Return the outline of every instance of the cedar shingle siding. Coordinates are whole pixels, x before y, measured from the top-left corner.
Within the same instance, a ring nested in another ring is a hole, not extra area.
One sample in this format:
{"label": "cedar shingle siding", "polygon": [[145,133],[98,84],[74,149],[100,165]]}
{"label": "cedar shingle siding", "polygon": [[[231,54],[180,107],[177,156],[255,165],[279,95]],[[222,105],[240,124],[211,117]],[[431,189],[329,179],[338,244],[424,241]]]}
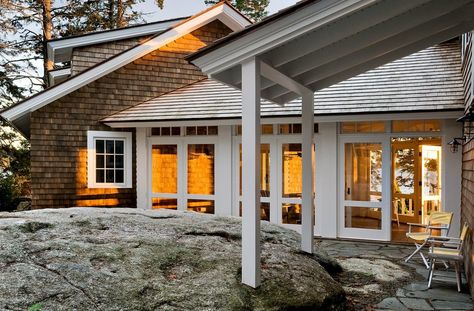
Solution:
{"label": "cedar shingle siding", "polygon": [[[87,189],[87,130],[114,130],[97,122],[106,116],[204,78],[200,70],[183,59],[184,56],[228,34],[230,30],[219,21],[215,21],[119,69],[36,111],[31,114],[31,167],[33,208],[46,208],[80,206],[117,206],[136,207],[136,172],[133,170],[133,189]],[[106,44],[102,53],[96,45],[93,50],[100,56],[88,63],[80,62],[81,71],[101,57],[118,53],[107,51],[110,46]],[[133,168],[136,160],[134,153],[133,158]],[[120,42],[121,47],[129,45]],[[135,137],[133,147],[135,151]]]}
{"label": "cedar shingle siding", "polygon": [[[471,233],[468,237],[469,240],[465,244],[465,263],[466,273],[469,281],[471,292],[474,296],[474,204],[474,141],[471,141],[463,146],[462,179],[461,213],[461,219],[463,223],[466,222],[469,224]],[[473,106],[472,89],[472,59],[472,40],[469,43],[463,46],[463,57],[462,70],[465,93],[464,92],[466,110]]]}
{"label": "cedar shingle siding", "polygon": [[71,64],[71,75],[75,75],[90,67],[99,63],[144,41],[150,37],[142,37],[140,38],[133,38],[129,39],[110,42],[95,45],[80,47],[73,50]]}
{"label": "cedar shingle siding", "polygon": [[471,233],[468,237],[469,240],[465,244],[466,249],[465,252],[465,264],[472,294],[474,295],[474,236],[473,232],[474,224],[474,210],[473,206],[474,202],[474,140],[464,146],[463,151],[463,162],[462,185],[462,202],[461,200],[462,207],[461,216],[462,222],[468,222],[471,229]]}

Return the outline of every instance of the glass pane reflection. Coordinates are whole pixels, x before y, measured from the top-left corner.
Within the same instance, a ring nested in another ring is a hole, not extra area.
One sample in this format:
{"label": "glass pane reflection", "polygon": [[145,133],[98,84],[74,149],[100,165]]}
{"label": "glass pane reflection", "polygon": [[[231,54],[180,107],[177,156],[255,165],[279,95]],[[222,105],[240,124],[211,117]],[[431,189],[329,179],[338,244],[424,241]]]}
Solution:
{"label": "glass pane reflection", "polygon": [[301,197],[302,189],[302,148],[301,144],[282,144],[282,157],[283,161],[282,166],[282,197],[287,198],[297,198]]}
{"label": "glass pane reflection", "polygon": [[369,201],[376,202],[381,201],[382,195],[382,145],[379,143],[345,143],[345,200],[362,201]]}
{"label": "glass pane reflection", "polygon": [[177,145],[154,145],[152,148],[152,192],[157,193],[177,193],[177,174],[178,168]]}

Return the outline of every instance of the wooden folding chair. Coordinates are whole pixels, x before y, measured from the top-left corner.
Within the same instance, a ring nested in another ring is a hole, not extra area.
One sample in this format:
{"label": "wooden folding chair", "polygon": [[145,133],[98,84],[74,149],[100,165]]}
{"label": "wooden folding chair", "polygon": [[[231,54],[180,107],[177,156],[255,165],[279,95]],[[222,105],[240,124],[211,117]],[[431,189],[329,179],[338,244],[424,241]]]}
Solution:
{"label": "wooden folding chair", "polygon": [[[427,245],[428,240],[432,235],[433,230],[441,230],[441,237],[446,237],[449,231],[453,215],[453,213],[443,212],[432,212],[426,224],[412,223],[408,223],[409,227],[409,232],[406,233],[406,236],[414,242],[416,248],[414,252],[405,259],[405,262],[408,262],[414,255],[419,254],[421,257],[428,270],[430,266],[426,258],[422,252],[423,247]],[[420,227],[424,230],[420,232],[412,232],[412,227]]]}
{"label": "wooden folding chair", "polygon": [[428,255],[429,260],[430,258],[430,269],[428,281],[428,288],[431,288],[432,281],[434,276],[437,276],[434,274],[435,268],[435,264],[437,260],[441,260],[447,262],[454,262],[456,276],[457,288],[459,293],[461,290],[461,267],[463,264],[463,250],[464,240],[466,239],[469,228],[467,223],[465,223],[462,230],[459,238],[454,238],[430,237],[428,241],[431,245]]}

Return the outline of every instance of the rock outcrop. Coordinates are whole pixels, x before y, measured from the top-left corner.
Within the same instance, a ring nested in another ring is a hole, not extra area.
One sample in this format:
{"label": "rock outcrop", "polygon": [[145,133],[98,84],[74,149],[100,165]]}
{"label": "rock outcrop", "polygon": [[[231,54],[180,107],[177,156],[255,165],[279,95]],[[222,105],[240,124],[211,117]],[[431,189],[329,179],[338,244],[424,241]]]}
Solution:
{"label": "rock outcrop", "polygon": [[262,310],[343,310],[345,302],[344,290],[329,274],[341,268],[336,262],[320,251],[312,256],[299,251],[299,234],[262,221],[262,286],[256,290],[240,284],[241,221],[237,217],[222,217],[175,211],[143,211],[132,209],[111,209],[71,208],[69,209],[41,210],[13,213],[0,213],[0,310],[27,310],[33,306],[39,310]]}

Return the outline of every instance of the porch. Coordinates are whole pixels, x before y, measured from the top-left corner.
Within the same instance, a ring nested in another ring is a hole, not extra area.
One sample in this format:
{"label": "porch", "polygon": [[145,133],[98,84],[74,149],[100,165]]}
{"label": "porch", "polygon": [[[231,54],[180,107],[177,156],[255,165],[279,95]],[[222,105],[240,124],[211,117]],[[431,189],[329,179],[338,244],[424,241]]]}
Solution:
{"label": "porch", "polygon": [[[315,239],[315,245],[337,259],[345,268],[346,272],[342,273],[339,280],[344,286],[350,301],[360,309],[374,307],[381,310],[470,310],[474,308],[465,278],[463,278],[463,291],[459,294],[456,289],[455,273],[452,269],[443,270],[443,275],[453,281],[445,283],[434,282],[431,289],[427,289],[427,276],[428,272],[421,260],[415,259],[407,264],[403,259],[412,252],[412,247],[378,242],[360,242],[325,239]],[[384,279],[382,266],[386,266],[392,272]],[[403,272],[408,272],[409,276],[404,277]],[[370,265],[374,260],[377,266]],[[379,274],[379,279],[373,276]]]}

